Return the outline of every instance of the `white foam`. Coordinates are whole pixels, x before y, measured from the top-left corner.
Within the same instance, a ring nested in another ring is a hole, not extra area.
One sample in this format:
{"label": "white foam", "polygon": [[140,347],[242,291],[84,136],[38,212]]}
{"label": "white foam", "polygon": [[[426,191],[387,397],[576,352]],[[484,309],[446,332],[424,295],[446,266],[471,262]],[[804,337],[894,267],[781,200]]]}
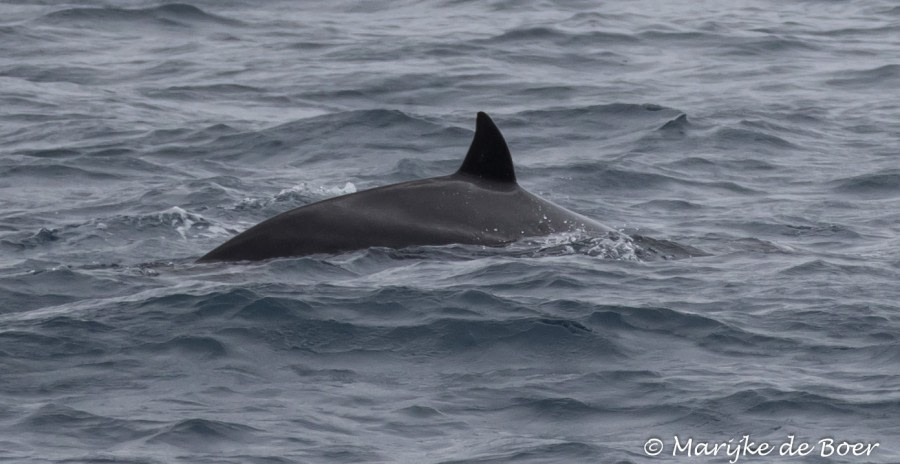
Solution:
{"label": "white foam", "polygon": [[525,241],[539,246],[537,253],[550,255],[559,254],[569,255],[580,254],[605,259],[631,261],[639,261],[636,247],[631,239],[627,235],[613,232],[599,236],[592,235],[582,231],[573,231],[553,234],[545,237],[536,237]]}
{"label": "white foam", "polygon": [[190,212],[178,206],[174,206],[161,212],[157,215],[161,223],[169,225],[175,229],[183,239],[187,240],[189,234],[196,236],[213,237],[230,236],[231,232],[224,226],[207,219],[199,214]]}

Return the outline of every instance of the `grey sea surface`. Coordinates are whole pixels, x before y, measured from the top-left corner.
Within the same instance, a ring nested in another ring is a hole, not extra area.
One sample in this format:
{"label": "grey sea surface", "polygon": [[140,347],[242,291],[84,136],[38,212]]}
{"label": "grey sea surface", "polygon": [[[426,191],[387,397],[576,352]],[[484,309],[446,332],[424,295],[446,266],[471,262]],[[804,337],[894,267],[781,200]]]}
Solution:
{"label": "grey sea surface", "polygon": [[[699,462],[900,463],[900,8],[895,1],[493,1],[309,2],[229,0],[175,3],[141,0],[68,2],[1,0],[0,13],[0,463],[618,463]],[[627,246],[559,235],[498,248],[456,246],[383,249],[245,264],[194,264],[195,259],[247,227],[282,211],[334,196],[406,180],[449,174],[459,166],[471,139],[476,111],[489,112],[508,139],[522,187],[628,234],[638,233],[703,249],[709,257],[643,261]],[[774,447],[767,456],[727,453],[745,436]],[[785,453],[783,444],[812,446],[806,455]],[[849,445],[869,446],[867,454],[854,456]]]}

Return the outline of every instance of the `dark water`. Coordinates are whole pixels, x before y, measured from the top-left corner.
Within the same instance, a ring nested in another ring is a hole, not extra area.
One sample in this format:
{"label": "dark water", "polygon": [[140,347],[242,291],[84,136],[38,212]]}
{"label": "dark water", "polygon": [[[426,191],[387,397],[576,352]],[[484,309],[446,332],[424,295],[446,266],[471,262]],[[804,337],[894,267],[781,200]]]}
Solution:
{"label": "dark water", "polygon": [[[728,462],[729,456],[673,457],[674,437],[716,444],[750,435],[755,442],[810,442],[818,448],[807,456],[743,456],[739,462],[900,462],[900,98],[900,8],[892,1],[628,2],[262,2],[209,0],[183,4],[137,1],[67,3],[2,1],[0,20],[0,462],[244,463],[369,462]],[[594,249],[561,237],[499,249],[458,246],[362,252],[243,265],[193,265],[193,260],[244,228],[276,213],[342,193],[454,171],[463,158],[478,110],[490,112],[509,140],[523,187],[616,228],[701,248],[711,257],[644,263],[626,250]],[[867,456],[821,456],[820,439],[880,445]],[[649,458],[643,446],[652,437],[663,439],[664,453]]]}

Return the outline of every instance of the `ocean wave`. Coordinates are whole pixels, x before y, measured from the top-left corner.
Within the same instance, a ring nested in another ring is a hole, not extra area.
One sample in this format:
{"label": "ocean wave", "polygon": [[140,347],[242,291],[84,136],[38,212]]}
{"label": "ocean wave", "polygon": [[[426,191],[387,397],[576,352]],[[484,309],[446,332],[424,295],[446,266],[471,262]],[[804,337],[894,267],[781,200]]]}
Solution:
{"label": "ocean wave", "polygon": [[272,105],[281,105],[286,106],[292,103],[291,99],[283,95],[278,95],[259,87],[234,84],[211,84],[209,85],[190,85],[172,86],[160,89],[154,88],[145,89],[141,94],[154,99],[168,99],[180,102],[198,101],[202,102],[211,100],[224,101],[232,100],[240,102],[250,101]]}
{"label": "ocean wave", "polygon": [[203,145],[203,150],[210,158],[252,164],[256,163],[302,165],[307,168],[317,163],[334,162],[334,151],[346,150],[347,141],[360,140],[355,146],[363,153],[370,150],[399,149],[421,152],[427,152],[434,149],[435,140],[453,138],[456,143],[459,129],[435,123],[399,110],[374,109],[333,112],[296,120],[260,130],[222,135]]}
{"label": "ocean wave", "polygon": [[548,398],[538,398],[519,397],[510,399],[512,404],[506,407],[507,412],[512,412],[517,415],[529,416],[533,421],[538,418],[556,420],[580,420],[593,415],[608,412],[610,408],[595,404],[588,404],[573,398],[562,397]]}
{"label": "ocean wave", "polygon": [[844,71],[837,77],[827,80],[826,84],[833,86],[860,89],[887,88],[896,88],[900,83],[900,64],[888,64],[874,68],[862,70],[856,70]]}
{"label": "ocean wave", "polygon": [[58,10],[44,15],[37,20],[43,23],[58,26],[100,28],[114,26],[127,26],[131,27],[152,24],[166,26],[192,26],[206,24],[215,24],[231,26],[239,26],[245,24],[238,20],[208,13],[197,7],[189,4],[172,3],[148,8],[131,9],[110,7],[100,8],[89,8],[83,7]]}
{"label": "ocean wave", "polygon": [[[736,182],[720,180],[699,180],[690,178],[692,172],[681,175],[671,172],[661,173],[651,169],[628,169],[621,167],[612,167],[606,163],[596,162],[571,162],[565,167],[542,167],[541,171],[546,174],[578,179],[584,179],[585,183],[598,186],[601,190],[666,191],[670,195],[679,188],[697,189],[709,191],[719,191],[749,195],[761,193],[756,190]],[[681,160],[672,164],[682,167],[687,161],[690,168],[695,168],[698,163],[717,165],[720,162],[711,162],[701,158],[695,157],[688,160]]]}
{"label": "ocean wave", "polygon": [[132,232],[136,231],[146,233],[150,230],[162,229],[174,232],[184,240],[190,236],[227,237],[237,232],[215,221],[210,220],[201,215],[188,211],[176,206],[174,206],[166,210],[156,213],[132,216],[124,215],[91,221],[84,226],[93,227],[108,234],[116,232]]}
{"label": "ocean wave", "polygon": [[543,45],[550,43],[563,47],[577,47],[589,44],[593,46],[611,43],[632,43],[639,42],[639,38],[628,34],[593,30],[589,31],[574,31],[542,26],[526,27],[512,29],[487,39],[480,39],[475,42],[492,45],[503,44],[520,44],[524,42],[537,42]]}
{"label": "ocean wave", "polygon": [[130,421],[106,417],[54,403],[49,403],[41,407],[19,422],[19,426],[38,434],[48,434],[70,436],[84,442],[99,445],[110,443],[121,443],[141,438],[150,434],[143,427],[137,426]]}
{"label": "ocean wave", "polygon": [[[840,38],[855,37],[855,38],[879,36],[893,34],[895,31],[895,27],[889,26],[863,27],[849,27],[833,29],[829,28],[817,30],[807,30],[802,33],[805,35],[816,36],[822,38]],[[881,14],[892,14],[892,10],[886,10]],[[900,11],[900,7],[895,7],[894,10]]]}
{"label": "ocean wave", "polygon": [[210,419],[193,418],[175,422],[166,426],[151,436],[147,441],[154,444],[164,444],[190,450],[204,450],[211,451],[226,448],[241,448],[242,444],[250,443],[259,430],[253,427],[237,423]]}
{"label": "ocean wave", "polygon": [[691,127],[691,123],[688,120],[687,115],[681,114],[676,117],[664,123],[658,130],[662,132],[669,133],[674,133],[683,134]]}
{"label": "ocean wave", "polygon": [[183,335],[174,337],[164,342],[157,342],[140,345],[133,349],[138,352],[163,353],[169,354],[182,359],[192,357],[203,359],[221,358],[227,355],[228,350],[225,344],[214,337],[207,336]]}
{"label": "ocean wave", "polygon": [[729,410],[737,414],[795,414],[799,413],[833,417],[860,414],[859,409],[838,399],[806,391],[794,391],[777,389],[769,387],[762,387],[738,391],[724,397],[706,401],[706,407],[712,410]]}
{"label": "ocean wave", "polygon": [[671,199],[656,199],[634,205],[636,207],[644,209],[664,211],[666,212],[682,210],[699,210],[706,207],[702,204],[685,200]]}
{"label": "ocean wave", "polygon": [[4,355],[9,359],[29,360],[33,362],[38,361],[58,361],[64,358],[75,358],[98,354],[98,344],[94,341],[81,337],[79,331],[73,331],[72,335],[65,336],[52,334],[43,334],[32,331],[18,330],[6,330],[0,334],[0,338],[3,342],[4,348]]}
{"label": "ocean wave", "polygon": [[679,110],[654,104],[615,103],[550,109],[532,110],[520,112],[514,116],[529,121],[539,121],[542,127],[588,127],[594,130],[622,129],[627,128],[632,131],[647,130],[658,128],[684,114]]}
{"label": "ocean wave", "polygon": [[[365,346],[367,350],[429,353],[456,353],[467,350],[496,349],[501,350],[516,346],[529,351],[545,351],[544,356],[568,350],[591,351],[596,356],[610,356],[618,350],[611,341],[577,319],[546,315],[522,316],[532,312],[518,313],[522,303],[471,289],[440,291],[417,289],[379,289],[361,293],[358,289],[335,294],[327,286],[315,285],[303,289],[303,297],[266,295],[241,289],[197,295],[191,294],[166,295],[128,304],[123,310],[149,322],[162,318],[177,321],[184,333],[145,335],[131,341],[125,352],[146,352],[203,359],[230,357],[234,346],[248,343],[272,345],[280,349],[299,349],[314,353],[348,352]],[[333,311],[326,313],[319,311],[323,307],[339,308],[344,317],[335,321]],[[109,329],[104,325],[91,325],[83,330],[103,332]],[[499,308],[509,308],[509,314],[498,313]],[[454,307],[466,311],[451,311]]]}
{"label": "ocean wave", "polygon": [[32,184],[36,182],[57,183],[64,179],[66,182],[79,180],[84,181],[124,181],[128,178],[119,173],[112,173],[91,169],[91,170],[78,167],[74,167],[61,164],[52,164],[30,165],[21,164],[17,165],[0,167],[0,175],[9,178],[28,178],[32,180]]}
{"label": "ocean wave", "polygon": [[856,265],[838,264],[822,259],[816,259],[792,266],[778,272],[784,275],[807,276],[838,275],[854,276],[857,275],[874,275],[885,274],[885,272],[880,270],[876,267],[861,265]]}
{"label": "ocean wave", "polygon": [[719,34],[701,30],[682,30],[674,29],[670,30],[664,29],[648,29],[640,32],[638,36],[647,41],[682,42],[688,42],[700,45],[711,43],[719,43],[726,38]]}
{"label": "ocean wave", "polygon": [[726,127],[715,130],[712,135],[712,141],[720,146],[733,146],[737,145],[751,147],[763,147],[771,149],[796,149],[800,147],[782,138],[763,131],[743,128]]}
{"label": "ocean wave", "polygon": [[741,57],[771,56],[782,54],[790,55],[802,53],[818,52],[822,47],[815,41],[782,34],[777,34],[764,37],[729,37],[723,42],[718,45],[721,54],[730,58]]}
{"label": "ocean wave", "polygon": [[831,182],[834,191],[845,194],[849,194],[866,198],[880,199],[897,197],[900,193],[900,170],[879,170],[879,171],[836,180]]}
{"label": "ocean wave", "polygon": [[700,346],[713,350],[761,355],[776,347],[780,349],[796,346],[796,342],[786,338],[746,331],[726,322],[704,315],[680,312],[669,308],[649,308],[607,307],[596,310],[589,318],[590,324],[595,327],[602,327],[607,330],[616,329],[636,330],[663,333],[692,340]]}
{"label": "ocean wave", "polygon": [[69,83],[83,85],[95,85],[110,82],[107,75],[100,68],[85,66],[54,66],[56,65],[45,66],[19,65],[6,68],[0,71],[0,75],[24,79],[36,83]]}
{"label": "ocean wave", "polygon": [[[587,462],[596,460],[597,456],[618,457],[623,460],[614,461],[624,463],[628,462],[626,453],[617,452],[605,446],[591,444],[582,442],[551,439],[538,440],[538,443],[524,443],[518,440],[510,439],[506,440],[498,440],[476,447],[471,447],[454,452],[454,458],[442,461],[442,464],[486,464],[500,462],[535,463],[562,462]],[[461,458],[456,456],[466,456]]]}
{"label": "ocean wave", "polygon": [[[0,248],[27,257],[39,250],[54,256],[58,260],[73,256],[77,257],[79,253],[89,253],[90,248],[99,244],[121,250],[136,247],[155,240],[168,241],[170,250],[180,247],[186,248],[190,253],[195,239],[221,239],[236,234],[238,230],[229,225],[216,220],[210,220],[201,215],[191,212],[179,207],[172,207],[166,210],[154,213],[134,215],[119,215],[110,217],[93,219],[86,222],[42,227],[37,232],[27,233],[10,233],[0,238]],[[118,255],[114,252],[110,254],[95,255],[93,259],[111,259],[114,264]],[[138,272],[151,274],[157,272],[151,268],[124,266]],[[172,240],[181,241],[182,245],[172,247]]]}

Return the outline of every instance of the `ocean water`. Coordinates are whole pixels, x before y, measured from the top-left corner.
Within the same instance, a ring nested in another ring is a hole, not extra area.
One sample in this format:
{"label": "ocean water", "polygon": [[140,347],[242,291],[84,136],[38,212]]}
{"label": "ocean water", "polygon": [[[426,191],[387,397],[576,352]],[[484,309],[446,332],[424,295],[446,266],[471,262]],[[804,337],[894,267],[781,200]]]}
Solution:
{"label": "ocean water", "polygon": [[[619,463],[698,462],[897,463],[900,459],[900,9],[894,1],[493,1],[307,2],[230,0],[181,3],[139,0],[70,2],[2,0],[0,13],[0,463]],[[455,171],[471,141],[476,111],[488,111],[508,139],[522,187],[615,228],[700,248],[710,256],[646,262],[627,250],[559,237],[495,248],[459,246],[384,249],[246,264],[194,264],[194,260],[241,230],[282,211],[344,193]],[[768,455],[727,454],[744,437],[773,446]]]}

